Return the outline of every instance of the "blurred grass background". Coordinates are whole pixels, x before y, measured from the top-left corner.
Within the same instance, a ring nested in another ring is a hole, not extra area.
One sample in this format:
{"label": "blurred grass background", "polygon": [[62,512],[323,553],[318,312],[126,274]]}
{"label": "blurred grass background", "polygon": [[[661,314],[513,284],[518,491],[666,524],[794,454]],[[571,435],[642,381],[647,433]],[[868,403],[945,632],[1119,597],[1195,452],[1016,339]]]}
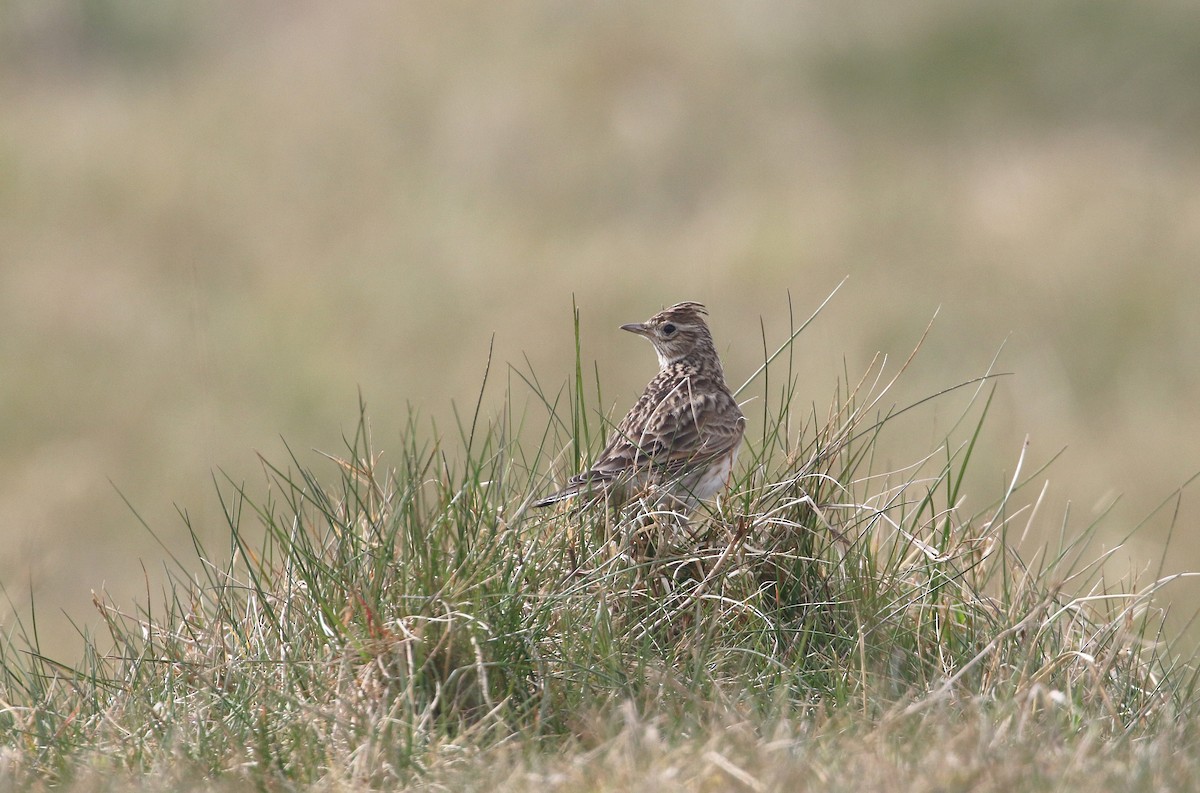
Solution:
{"label": "blurred grass background", "polygon": [[[258,486],[257,450],[280,459],[282,444],[335,451],[356,420],[359,387],[383,451],[414,408],[451,431],[450,400],[473,405],[493,333],[497,363],[529,361],[545,383],[567,378],[572,368],[571,295],[580,305],[585,360],[598,360],[606,399],[622,412],[654,370],[652,351],[614,329],[683,298],[706,302],[731,381],[739,384],[761,361],[760,315],[775,341],[786,329],[788,291],[804,316],[847,274],[851,279],[799,346],[810,387],[802,397],[823,409],[839,372],[859,373],[878,349],[902,361],[939,305],[935,330],[901,389],[914,400],[980,373],[1007,338],[999,369],[1017,373],[1001,382],[970,498],[998,497],[1028,433],[1033,463],[1069,449],[1047,474],[1053,485],[1040,525],[1055,532],[1069,498],[1074,526],[1086,524],[1123,494],[1107,523],[1113,543],[1200,467],[1200,146],[1200,6],[1183,0],[1046,2],[736,2],[703,4],[375,3],[9,0],[0,6],[0,538],[0,579],[18,610],[36,601],[45,646],[63,652],[76,645],[68,617],[91,625],[90,590],[105,587],[119,600],[156,587],[162,550],[118,498],[112,479],[172,550],[188,548],[176,503],[216,539],[224,534],[209,475],[218,468]],[[1200,568],[1196,499],[1185,494],[1167,571]],[[1161,557],[1169,520],[1158,518],[1116,558],[1134,570]],[[909,421],[919,451],[896,455],[907,464],[944,431],[938,409]],[[507,378],[500,369],[483,402],[495,411]]]}

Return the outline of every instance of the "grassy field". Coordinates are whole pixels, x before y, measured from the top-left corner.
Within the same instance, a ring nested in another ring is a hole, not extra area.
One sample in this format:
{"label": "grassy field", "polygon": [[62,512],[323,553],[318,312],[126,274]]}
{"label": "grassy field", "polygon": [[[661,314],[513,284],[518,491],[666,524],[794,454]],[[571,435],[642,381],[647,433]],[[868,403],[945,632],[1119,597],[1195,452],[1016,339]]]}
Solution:
{"label": "grassy field", "polygon": [[[102,626],[77,665],[54,660],[40,652],[33,623],[0,647],[4,783],[11,788],[53,784],[81,790],[279,789],[584,790],[1188,790],[1199,781],[1197,676],[1190,655],[1163,633],[1160,591],[1167,579],[1113,582],[1086,548],[1087,531],[1066,531],[1060,546],[1030,542],[1031,527],[1071,523],[1040,511],[1039,473],[1019,459],[1010,485],[969,510],[963,486],[996,387],[989,371],[918,405],[892,405],[890,391],[903,368],[878,365],[839,384],[826,410],[813,412],[794,401],[800,385],[790,339],[750,383],[768,395],[751,416],[746,451],[733,488],[686,524],[639,504],[528,510],[532,497],[547,490],[547,465],[571,469],[597,451],[605,433],[587,376],[559,392],[543,392],[530,369],[515,374],[541,408],[517,411],[521,395],[510,389],[497,420],[468,412],[443,439],[411,427],[384,465],[366,415],[338,455],[263,461],[267,486],[218,485],[229,534],[217,550],[194,535],[195,553],[172,563],[168,585],[132,607],[97,597]],[[946,440],[896,467],[882,465],[876,453],[900,416],[938,405],[959,417]],[[534,447],[513,441],[531,427],[542,440]]]}
{"label": "grassy field", "polygon": [[[11,0],[0,5],[0,532],[7,780],[60,779],[104,788],[107,768],[162,788],[224,770],[236,786],[407,781],[432,787],[651,786],[1040,786],[1188,787],[1194,716],[1189,675],[1197,582],[1172,575],[1200,568],[1196,498],[1182,487],[1200,467],[1199,358],[1200,126],[1200,10],[1190,1],[716,3],[688,11],[651,4],[317,4]],[[613,531],[598,515],[518,514],[519,503],[595,449],[603,416],[626,409],[654,369],[650,352],[614,329],[682,299],[706,303],[730,380],[747,381],[769,350],[848,277],[834,299],[788,350],[789,368],[748,384],[754,453],[731,497],[696,519],[699,579],[656,584],[649,563],[602,550]],[[845,443],[847,388],[885,356],[893,374],[937,315],[920,353],[857,428],[988,371],[997,376],[888,418],[885,432]],[[353,475],[312,449],[368,460],[359,399],[367,404],[375,477]],[[424,530],[431,579],[414,580],[410,526]],[[531,561],[526,579],[490,579],[483,568],[513,571],[512,553]],[[437,697],[455,671],[463,702]],[[279,716],[258,722],[250,691]]]}

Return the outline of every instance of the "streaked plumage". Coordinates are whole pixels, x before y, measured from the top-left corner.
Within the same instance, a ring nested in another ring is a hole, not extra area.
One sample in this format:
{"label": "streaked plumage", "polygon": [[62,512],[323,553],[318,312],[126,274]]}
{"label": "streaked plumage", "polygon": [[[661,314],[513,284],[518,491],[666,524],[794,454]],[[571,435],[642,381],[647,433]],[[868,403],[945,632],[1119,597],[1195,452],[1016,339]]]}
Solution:
{"label": "streaked plumage", "polygon": [[641,335],[653,343],[661,368],[615,431],[591,468],[572,478],[563,489],[534,504],[541,507],[580,494],[616,493],[619,498],[650,494],[663,497],[673,507],[688,510],[726,485],[743,438],[745,419],[729,389],[704,316],[707,312],[700,303],[683,302],[666,309],[643,323],[623,325],[622,329]]}

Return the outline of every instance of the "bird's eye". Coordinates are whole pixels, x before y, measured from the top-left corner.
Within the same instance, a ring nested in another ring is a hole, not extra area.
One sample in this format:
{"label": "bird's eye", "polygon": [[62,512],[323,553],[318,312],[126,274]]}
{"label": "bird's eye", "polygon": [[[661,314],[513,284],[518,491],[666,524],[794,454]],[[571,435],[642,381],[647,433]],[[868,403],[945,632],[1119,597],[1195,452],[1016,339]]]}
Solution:
{"label": "bird's eye", "polygon": [[673,334],[677,329],[675,325],[670,323],[668,323],[662,326],[662,330],[663,334],[668,336]]}

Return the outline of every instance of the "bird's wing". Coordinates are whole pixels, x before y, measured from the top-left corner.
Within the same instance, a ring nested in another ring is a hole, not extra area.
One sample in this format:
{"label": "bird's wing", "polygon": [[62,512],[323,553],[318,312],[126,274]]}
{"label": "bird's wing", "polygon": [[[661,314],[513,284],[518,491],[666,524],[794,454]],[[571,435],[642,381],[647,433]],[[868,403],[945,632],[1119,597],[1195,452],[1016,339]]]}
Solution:
{"label": "bird's wing", "polygon": [[651,466],[666,472],[711,459],[728,452],[741,441],[744,429],[744,419],[731,395],[723,389],[695,389],[686,377],[665,393],[648,390],[617,429],[589,473],[595,478],[614,477],[627,470]]}
{"label": "bird's wing", "polygon": [[684,378],[668,389],[653,381],[611,436],[607,445],[590,468],[570,479],[564,488],[538,502],[534,506],[544,506],[594,488],[598,488],[632,473],[650,468],[661,474],[672,476],[691,466],[714,459],[735,449],[741,443],[746,421],[728,390],[709,387],[695,388],[689,379]]}

